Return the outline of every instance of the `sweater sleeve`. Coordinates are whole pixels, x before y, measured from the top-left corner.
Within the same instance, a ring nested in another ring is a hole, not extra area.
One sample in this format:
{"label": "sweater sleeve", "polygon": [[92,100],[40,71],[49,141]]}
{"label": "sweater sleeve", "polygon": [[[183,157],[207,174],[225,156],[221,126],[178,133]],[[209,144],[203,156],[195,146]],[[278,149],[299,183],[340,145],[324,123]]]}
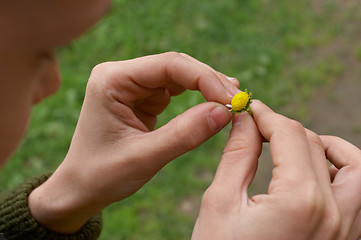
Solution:
{"label": "sweater sleeve", "polygon": [[28,206],[28,197],[32,190],[39,186],[49,178],[50,174],[29,179],[21,185],[6,194],[6,197],[2,196],[0,202],[0,232],[5,240],[17,240],[21,239],[36,240],[48,239],[57,240],[93,240],[98,238],[100,234],[102,226],[102,221],[100,213],[94,216],[77,232],[73,234],[65,234],[57,233],[48,229],[36,221],[31,215]]}

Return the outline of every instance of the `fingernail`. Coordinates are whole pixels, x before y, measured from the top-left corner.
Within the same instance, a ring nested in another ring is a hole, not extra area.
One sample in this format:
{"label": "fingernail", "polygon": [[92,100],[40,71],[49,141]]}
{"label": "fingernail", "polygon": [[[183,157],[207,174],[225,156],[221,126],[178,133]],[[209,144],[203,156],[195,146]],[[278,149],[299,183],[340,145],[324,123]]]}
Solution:
{"label": "fingernail", "polygon": [[227,80],[232,81],[236,78],[231,77],[227,76],[226,76]]}
{"label": "fingernail", "polygon": [[231,118],[231,113],[226,108],[222,107],[216,107],[210,112],[208,116],[208,120],[210,128],[216,132],[220,131],[220,130],[228,124]]}
{"label": "fingernail", "polygon": [[241,124],[242,120],[243,120],[244,116],[246,113],[244,112],[238,115],[233,115],[232,126],[234,127],[240,124]]}
{"label": "fingernail", "polygon": [[240,90],[236,87],[232,87],[230,88],[229,88],[225,90],[227,95],[231,98],[235,97],[233,96],[235,95],[239,92],[241,92],[241,90]]}

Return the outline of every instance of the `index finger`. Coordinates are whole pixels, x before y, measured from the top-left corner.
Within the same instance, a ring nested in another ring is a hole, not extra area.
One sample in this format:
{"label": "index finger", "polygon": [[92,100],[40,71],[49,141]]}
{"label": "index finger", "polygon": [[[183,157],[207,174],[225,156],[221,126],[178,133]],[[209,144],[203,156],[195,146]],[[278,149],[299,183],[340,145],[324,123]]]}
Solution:
{"label": "index finger", "polygon": [[289,181],[290,180],[298,185],[304,183],[306,179],[316,181],[316,177],[314,171],[306,132],[303,126],[299,123],[295,121],[274,112],[260,101],[254,100],[251,106],[256,124],[263,137],[270,142],[270,145],[272,160],[275,167],[270,187],[273,187],[272,182],[282,179]]}
{"label": "index finger", "polygon": [[150,89],[163,88],[169,88],[171,93],[174,91],[175,95],[185,89],[196,90],[200,91],[207,101],[213,101],[225,104],[229,103],[231,99],[238,91],[237,87],[223,75],[223,77],[210,67],[203,64],[196,64],[183,54],[177,53],[163,53],[165,54],[152,55],[126,61],[118,62],[114,62],[114,77],[119,76],[119,79],[125,77],[132,82],[139,91],[139,86]]}

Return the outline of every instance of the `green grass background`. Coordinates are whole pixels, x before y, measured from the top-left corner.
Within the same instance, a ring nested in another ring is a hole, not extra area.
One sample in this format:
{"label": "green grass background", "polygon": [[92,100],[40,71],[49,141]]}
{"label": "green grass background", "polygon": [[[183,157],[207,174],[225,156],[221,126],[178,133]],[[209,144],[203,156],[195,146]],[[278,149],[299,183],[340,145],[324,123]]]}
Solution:
{"label": "green grass background", "polygon": [[[60,48],[57,52],[63,79],[62,87],[55,95],[34,107],[32,118],[27,135],[20,149],[0,172],[1,190],[10,188],[31,176],[54,170],[65,156],[75,127],[81,106],[88,77],[93,67],[100,62],[122,60],[169,51],[184,52],[208,64],[221,72],[239,79],[241,88],[247,88],[253,92],[254,97],[262,100],[276,110],[280,109],[289,104],[296,106],[290,114],[299,119],[305,114],[304,101],[311,96],[314,89],[333,80],[342,71],[343,65],[335,58],[311,58],[314,49],[331,41],[339,34],[342,28],[342,22],[332,21],[337,8],[329,2],[322,14],[316,13],[309,0],[298,1],[282,0],[273,1],[265,0],[216,0],[212,1],[200,0],[156,0],[150,1],[128,0],[115,0],[109,14],[81,38],[67,46]],[[168,165],[137,193],[124,201],[114,204],[104,211],[104,228],[100,239],[190,239],[197,212],[192,213],[182,210],[182,204],[186,200],[200,201],[203,192],[209,185],[218,163],[229,132],[229,127],[202,146],[176,160]],[[160,126],[188,108],[204,101],[200,94],[193,92],[187,92],[182,95],[174,98],[168,108],[159,118]],[[300,59],[308,59],[301,63]]]}

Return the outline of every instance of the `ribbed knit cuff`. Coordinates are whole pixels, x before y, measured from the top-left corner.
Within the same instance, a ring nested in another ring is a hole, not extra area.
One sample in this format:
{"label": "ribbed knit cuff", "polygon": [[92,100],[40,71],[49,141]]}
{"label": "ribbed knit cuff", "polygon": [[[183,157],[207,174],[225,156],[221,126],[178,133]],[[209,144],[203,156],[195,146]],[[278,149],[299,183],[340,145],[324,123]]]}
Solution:
{"label": "ribbed knit cuff", "polygon": [[32,190],[39,186],[47,180],[50,174],[38,177],[29,179],[11,192],[7,194],[7,196],[0,204],[0,233],[3,233],[6,240],[17,240],[21,239],[34,240],[50,239],[55,240],[93,240],[98,238],[100,234],[102,226],[102,221],[100,213],[94,216],[77,232],[73,234],[62,234],[54,232],[37,222],[31,215],[28,206],[28,197]]}

